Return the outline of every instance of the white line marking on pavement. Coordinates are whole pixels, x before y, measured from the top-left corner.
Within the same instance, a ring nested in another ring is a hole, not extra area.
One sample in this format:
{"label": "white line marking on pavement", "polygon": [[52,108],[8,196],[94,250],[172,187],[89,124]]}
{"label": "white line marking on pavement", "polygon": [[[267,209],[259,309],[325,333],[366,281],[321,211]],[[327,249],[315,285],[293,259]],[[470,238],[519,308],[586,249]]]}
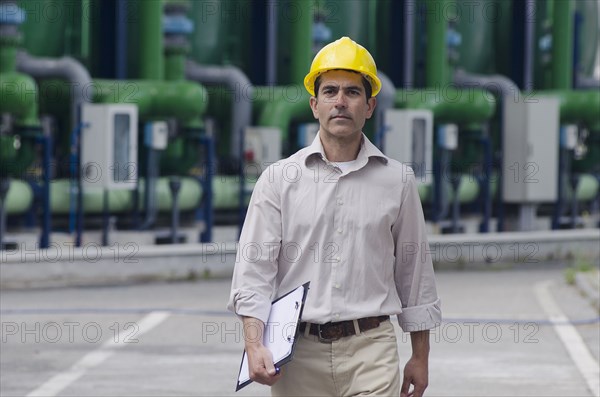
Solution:
{"label": "white line marking on pavement", "polygon": [[539,303],[548,316],[553,325],[555,331],[559,337],[579,371],[587,383],[587,385],[593,396],[600,397],[600,366],[590,352],[582,338],[574,326],[568,323],[568,319],[562,311],[550,293],[549,288],[553,283],[552,281],[539,282],[534,286],[534,290]]}
{"label": "white line marking on pavement", "polygon": [[[99,348],[90,352],[85,355],[78,361],[65,371],[54,376],[27,395],[28,397],[41,396],[55,396],[85,374],[90,369],[101,364],[115,353],[116,349],[128,344],[126,341],[127,337],[121,338],[118,334],[103,343]],[[138,322],[138,331],[135,336],[139,336],[149,331],[169,317],[170,313],[161,311],[157,311],[150,313]],[[125,331],[130,337],[131,331]]]}

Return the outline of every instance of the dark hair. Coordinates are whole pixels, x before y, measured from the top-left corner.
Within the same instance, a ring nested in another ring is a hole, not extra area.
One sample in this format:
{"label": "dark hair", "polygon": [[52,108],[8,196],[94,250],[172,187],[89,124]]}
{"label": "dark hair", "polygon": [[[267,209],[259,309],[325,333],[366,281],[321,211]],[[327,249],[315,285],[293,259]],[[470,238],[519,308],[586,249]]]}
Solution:
{"label": "dark hair", "polygon": [[[372,87],[371,85],[364,75],[357,72],[351,70],[341,69],[333,69],[336,70],[343,70],[348,71],[354,73],[360,74],[361,76],[362,83],[364,87],[366,95],[366,99],[369,100],[372,96]],[[321,82],[320,79],[321,79],[321,75],[319,75],[315,80],[314,85],[314,89],[315,97],[319,96],[318,95],[319,90]]]}

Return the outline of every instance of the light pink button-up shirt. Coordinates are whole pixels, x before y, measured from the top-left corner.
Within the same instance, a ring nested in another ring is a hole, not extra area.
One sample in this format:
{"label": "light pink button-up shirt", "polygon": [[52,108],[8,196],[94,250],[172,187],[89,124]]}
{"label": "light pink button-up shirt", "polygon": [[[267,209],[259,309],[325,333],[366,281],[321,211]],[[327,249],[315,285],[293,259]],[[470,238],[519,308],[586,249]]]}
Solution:
{"label": "light pink button-up shirt", "polygon": [[373,316],[397,314],[401,329],[409,332],[433,328],[441,322],[440,300],[437,295],[433,267],[426,236],[424,218],[414,176],[410,168],[385,156],[364,136],[356,161],[344,172],[326,159],[319,136],[307,147],[288,158],[271,165],[263,172],[254,189],[240,239],[228,308],[241,316],[254,317],[266,322],[269,316],[271,301],[306,282],[311,282],[303,314],[303,321],[322,323],[355,319]]}

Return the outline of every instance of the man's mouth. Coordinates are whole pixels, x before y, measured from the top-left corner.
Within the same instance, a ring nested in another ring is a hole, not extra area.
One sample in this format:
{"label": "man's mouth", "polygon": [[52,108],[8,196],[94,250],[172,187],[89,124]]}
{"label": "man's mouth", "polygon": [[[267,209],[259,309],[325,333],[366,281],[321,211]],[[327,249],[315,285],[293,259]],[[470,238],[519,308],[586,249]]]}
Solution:
{"label": "man's mouth", "polygon": [[334,115],[336,116],[332,116],[331,119],[350,119],[350,117],[349,116],[341,115]]}

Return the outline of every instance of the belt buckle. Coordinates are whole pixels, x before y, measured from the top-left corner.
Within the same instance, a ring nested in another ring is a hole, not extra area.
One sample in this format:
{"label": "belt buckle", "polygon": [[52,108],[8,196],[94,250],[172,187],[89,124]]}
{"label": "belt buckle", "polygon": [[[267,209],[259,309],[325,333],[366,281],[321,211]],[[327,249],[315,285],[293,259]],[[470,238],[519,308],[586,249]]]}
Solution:
{"label": "belt buckle", "polygon": [[318,338],[319,342],[324,343],[331,343],[340,339],[340,337],[328,338],[323,337],[322,332],[322,328],[321,326],[326,324],[317,324]]}

